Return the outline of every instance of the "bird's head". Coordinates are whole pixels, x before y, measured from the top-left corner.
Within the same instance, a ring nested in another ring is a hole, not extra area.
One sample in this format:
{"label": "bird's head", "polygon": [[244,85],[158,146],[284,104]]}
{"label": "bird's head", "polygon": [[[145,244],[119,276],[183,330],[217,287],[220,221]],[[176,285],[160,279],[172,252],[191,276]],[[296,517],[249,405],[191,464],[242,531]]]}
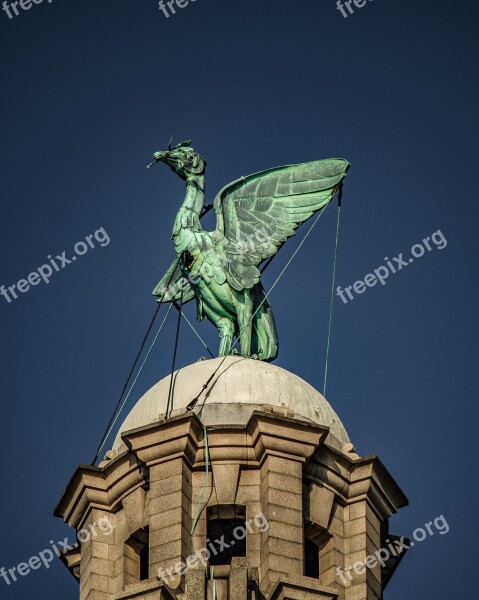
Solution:
{"label": "bird's head", "polygon": [[186,141],[179,144],[173,148],[169,145],[168,150],[154,153],[155,161],[164,163],[170,167],[178,176],[185,180],[192,176],[196,176],[204,174],[206,165],[206,161],[191,147],[191,141]]}

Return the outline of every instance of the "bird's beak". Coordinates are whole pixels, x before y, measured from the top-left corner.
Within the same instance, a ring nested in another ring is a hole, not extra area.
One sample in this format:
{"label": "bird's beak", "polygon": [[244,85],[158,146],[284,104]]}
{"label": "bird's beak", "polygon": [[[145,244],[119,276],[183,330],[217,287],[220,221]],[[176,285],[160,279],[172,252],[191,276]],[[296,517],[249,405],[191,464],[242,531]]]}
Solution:
{"label": "bird's beak", "polygon": [[153,156],[154,156],[154,161],[147,165],[147,168],[151,168],[152,166],[158,162],[165,162],[165,158],[168,153],[168,152],[163,151],[161,152],[155,152]]}

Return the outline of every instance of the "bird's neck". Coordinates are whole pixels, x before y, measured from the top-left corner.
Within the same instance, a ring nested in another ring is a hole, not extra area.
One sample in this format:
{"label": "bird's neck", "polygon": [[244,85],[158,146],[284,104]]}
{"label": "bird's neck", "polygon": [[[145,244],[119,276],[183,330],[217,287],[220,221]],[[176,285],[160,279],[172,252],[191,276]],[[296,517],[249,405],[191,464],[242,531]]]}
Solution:
{"label": "bird's neck", "polygon": [[205,174],[201,175],[192,175],[188,177],[186,195],[182,207],[193,211],[199,217],[203,209],[205,194]]}
{"label": "bird's neck", "polygon": [[177,214],[173,229],[173,238],[175,245],[176,251],[178,255],[186,249],[190,249],[195,232],[201,232],[200,217],[203,209],[205,196],[205,174],[200,175],[189,175],[187,181],[186,195],[181,207]]}

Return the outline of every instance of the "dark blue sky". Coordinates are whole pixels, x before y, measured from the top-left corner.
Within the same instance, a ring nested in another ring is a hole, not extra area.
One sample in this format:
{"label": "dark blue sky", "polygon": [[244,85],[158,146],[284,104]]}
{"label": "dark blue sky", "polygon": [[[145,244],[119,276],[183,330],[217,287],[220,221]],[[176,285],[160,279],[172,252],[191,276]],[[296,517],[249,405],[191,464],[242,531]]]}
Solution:
{"label": "dark blue sky", "polygon": [[[153,151],[164,149],[170,136],[190,140],[208,160],[207,185],[210,202],[221,186],[240,176],[273,166],[331,157],[346,157],[352,164],[345,187],[336,283],[346,288],[390,259],[440,229],[448,246],[430,252],[345,305],[336,297],[327,396],[346,426],[360,454],[377,454],[409,497],[411,505],[391,520],[392,532],[407,535],[443,513],[450,527],[449,534],[432,536],[411,550],[386,590],[389,600],[475,596],[476,516],[477,252],[476,147],[478,94],[477,75],[477,2],[375,0],[343,19],[334,0],[264,1],[198,0],[167,20],[154,0],[57,0],[44,2],[10,20],[0,12],[2,91],[0,99],[1,160],[0,285],[13,285],[54,256],[103,227],[112,243],[94,249],[10,303],[0,296],[2,349],[1,412],[3,472],[0,513],[3,517],[0,568],[19,564],[70,533],[66,526],[50,515],[77,463],[90,462],[155,304],[149,293],[173,258],[170,230],[185,187],[166,167],[145,170]],[[271,296],[281,343],[278,363],[322,389],[336,210],[331,206]],[[50,597],[77,598],[77,585],[60,563],[49,570],[37,570],[8,588],[0,579],[0,597],[15,600]],[[169,371],[176,322],[172,317],[133,396],[137,397]],[[205,352],[183,325],[178,365],[190,364]],[[272,283],[301,238],[301,234],[283,250],[265,274],[265,287]],[[213,349],[218,344],[215,329],[205,321],[198,328]]]}

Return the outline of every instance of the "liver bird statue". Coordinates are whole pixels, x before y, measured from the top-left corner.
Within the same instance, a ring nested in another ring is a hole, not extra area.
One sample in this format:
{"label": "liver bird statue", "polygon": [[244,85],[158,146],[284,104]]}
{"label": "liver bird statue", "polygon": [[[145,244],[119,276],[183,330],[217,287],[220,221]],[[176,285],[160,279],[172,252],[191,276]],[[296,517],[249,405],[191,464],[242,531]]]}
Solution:
{"label": "liver bird statue", "polygon": [[218,330],[220,338],[219,356],[232,354],[234,337],[238,338],[243,356],[269,361],[275,359],[278,353],[278,339],[273,313],[260,280],[260,265],[273,257],[297,228],[330,202],[338,189],[350,165],[345,159],[331,159],[269,169],[237,180],[224,187],[217,195],[213,204],[217,220],[216,229],[211,232],[203,231],[199,220],[204,209],[206,160],[191,147],[191,142],[187,141],[154,154],[155,161],[165,163],[186,183],[186,195],[175,219],[172,236],[177,257],[152,293],[165,302],[181,301],[185,303],[196,298],[198,321],[206,317]]}

